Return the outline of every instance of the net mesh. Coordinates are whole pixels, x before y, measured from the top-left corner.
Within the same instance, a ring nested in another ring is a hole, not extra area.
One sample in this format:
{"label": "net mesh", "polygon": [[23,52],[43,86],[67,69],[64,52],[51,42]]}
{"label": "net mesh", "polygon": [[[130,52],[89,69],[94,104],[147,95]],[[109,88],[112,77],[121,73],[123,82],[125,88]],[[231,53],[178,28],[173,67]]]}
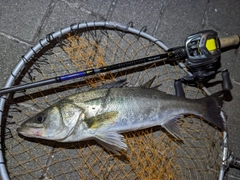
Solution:
{"label": "net mesh", "polygon": [[[88,141],[72,143],[61,143],[21,137],[17,134],[16,129],[20,123],[63,98],[67,96],[101,86],[104,84],[122,79],[126,79],[129,84],[133,86],[141,85],[156,76],[153,86],[161,85],[158,89],[169,94],[175,94],[173,86],[174,80],[186,75],[176,64],[168,64],[163,61],[120,70],[69,81],[59,84],[53,84],[16,93],[8,98],[5,107],[5,122],[4,130],[5,134],[4,141],[5,145],[4,156],[8,172],[11,179],[164,179],[168,180],[181,179],[217,179],[221,160],[219,156],[221,149],[222,133],[199,118],[188,116],[179,121],[183,138],[183,142],[173,139],[161,126],[124,134],[128,147],[128,151],[118,155],[110,154],[94,141]],[[82,70],[94,68],[132,60],[163,53],[162,49],[153,42],[134,34],[116,30],[98,29],[89,30],[77,32],[63,36],[46,48],[35,54],[16,79],[15,84],[22,84],[54,77]],[[184,86],[186,97],[196,99],[205,96],[199,89],[188,86]]]}

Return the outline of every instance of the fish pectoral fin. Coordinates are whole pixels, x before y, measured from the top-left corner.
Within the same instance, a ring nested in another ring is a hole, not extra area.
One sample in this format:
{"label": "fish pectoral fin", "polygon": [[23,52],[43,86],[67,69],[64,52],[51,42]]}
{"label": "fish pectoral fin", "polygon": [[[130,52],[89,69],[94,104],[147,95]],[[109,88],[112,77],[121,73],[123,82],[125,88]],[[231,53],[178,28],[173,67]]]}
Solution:
{"label": "fish pectoral fin", "polygon": [[179,125],[177,121],[180,117],[177,117],[170,119],[168,122],[161,126],[163,127],[173,136],[178,139],[182,139],[182,134],[181,134]]}
{"label": "fish pectoral fin", "polygon": [[117,111],[111,111],[109,112],[103,113],[92,117],[84,120],[84,121],[87,125],[89,128],[94,129],[100,128],[102,126],[108,125],[112,123],[114,123],[114,121],[117,117],[118,113]]}
{"label": "fish pectoral fin", "polygon": [[101,132],[103,133],[98,133],[93,137],[95,137],[97,142],[107,150],[116,154],[120,154],[118,153],[123,150],[127,150],[127,146],[125,142],[124,136],[116,132]]}

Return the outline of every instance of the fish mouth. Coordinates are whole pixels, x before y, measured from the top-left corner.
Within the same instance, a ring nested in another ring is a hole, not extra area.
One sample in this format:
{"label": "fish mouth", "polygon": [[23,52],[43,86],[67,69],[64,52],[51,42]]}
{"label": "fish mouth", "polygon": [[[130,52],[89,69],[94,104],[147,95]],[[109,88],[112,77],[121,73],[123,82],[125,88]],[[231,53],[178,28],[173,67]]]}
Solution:
{"label": "fish mouth", "polygon": [[17,127],[17,132],[22,135],[28,137],[42,137],[43,133],[43,128],[33,128],[29,127],[25,128],[23,127],[19,127],[18,129]]}

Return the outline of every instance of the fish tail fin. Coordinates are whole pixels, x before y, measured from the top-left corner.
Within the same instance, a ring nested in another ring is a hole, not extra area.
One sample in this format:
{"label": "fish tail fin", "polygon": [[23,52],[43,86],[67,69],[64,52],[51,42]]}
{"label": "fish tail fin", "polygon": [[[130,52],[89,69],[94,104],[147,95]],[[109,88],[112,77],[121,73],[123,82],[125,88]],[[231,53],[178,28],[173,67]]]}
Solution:
{"label": "fish tail fin", "polygon": [[209,96],[202,99],[203,101],[203,106],[206,107],[206,108],[202,116],[205,120],[221,129],[221,130],[225,130],[226,128],[225,122],[224,121],[220,113],[221,113],[221,108],[223,104],[223,97],[220,96],[223,94],[223,91],[221,91]]}

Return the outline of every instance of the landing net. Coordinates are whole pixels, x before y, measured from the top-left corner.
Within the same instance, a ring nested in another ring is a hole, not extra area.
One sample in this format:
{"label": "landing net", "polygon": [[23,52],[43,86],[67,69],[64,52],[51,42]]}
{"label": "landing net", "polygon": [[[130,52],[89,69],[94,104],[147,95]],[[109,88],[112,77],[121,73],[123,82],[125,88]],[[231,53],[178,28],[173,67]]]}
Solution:
{"label": "landing net", "polygon": [[[128,147],[128,151],[119,155],[110,154],[94,141],[88,141],[64,144],[50,141],[27,139],[18,135],[16,129],[22,122],[67,96],[101,86],[105,84],[124,79],[132,86],[139,86],[156,76],[152,86],[160,85],[158,89],[169,94],[175,94],[174,85],[174,80],[187,75],[177,64],[169,64],[165,61],[161,61],[95,75],[58,84],[53,84],[20,92],[1,98],[2,108],[1,136],[3,159],[7,172],[6,177],[8,176],[12,179],[111,179],[162,179],[166,180],[193,179],[217,179],[221,162],[221,151],[222,133],[207,123],[203,119],[190,116],[185,117],[179,120],[183,137],[183,142],[179,142],[170,135],[161,127],[156,127],[148,129],[124,134]],[[28,83],[79,71],[109,65],[163,53],[168,49],[161,41],[145,33],[145,28],[138,30],[132,28],[132,22],[125,26],[116,23],[98,22],[76,24],[49,35],[30,50],[20,61],[8,79],[6,86]],[[185,85],[184,88],[187,98],[197,99],[205,96],[200,89]]]}

